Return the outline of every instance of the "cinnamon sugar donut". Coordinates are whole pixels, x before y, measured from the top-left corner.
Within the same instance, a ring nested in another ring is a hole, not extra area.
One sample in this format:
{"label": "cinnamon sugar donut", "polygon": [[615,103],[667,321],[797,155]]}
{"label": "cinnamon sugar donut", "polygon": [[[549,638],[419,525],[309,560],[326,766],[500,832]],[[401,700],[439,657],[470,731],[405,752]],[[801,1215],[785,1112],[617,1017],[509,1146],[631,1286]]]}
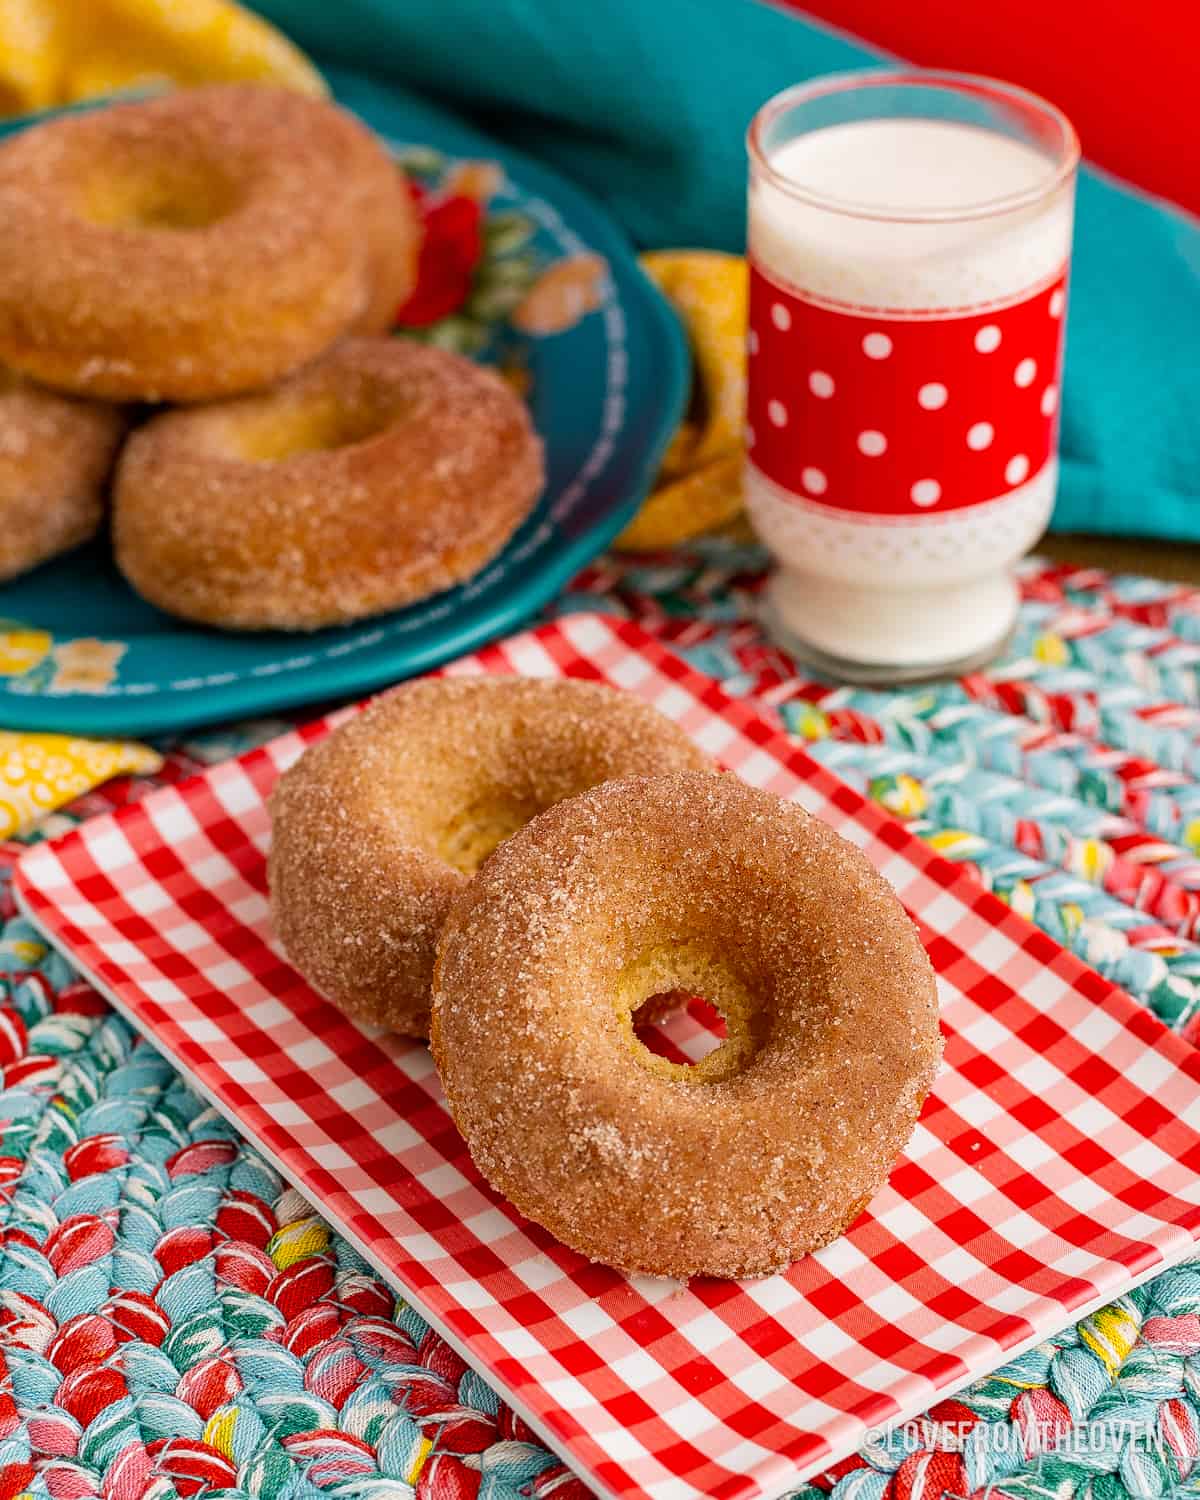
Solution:
{"label": "cinnamon sugar donut", "polygon": [[[432,1049],[454,1117],[481,1173],[525,1214],[581,1254],[626,1270],[673,1276],[763,1276],[837,1237],[884,1183],[933,1081],[941,1050],[933,972],[916,932],[893,892],[857,849],[798,807],[729,777],[683,774],[611,782],[547,810],[502,845],[458,898],[443,929],[433,984]],[[728,1039],[694,1066],[668,1062],[639,1043],[630,1020],[644,997],[679,987],[706,996],[727,1018]]]}
{"label": "cinnamon sugar donut", "polygon": [[630,695],[594,683],[489,677],[424,679],[387,694],[311,749],[279,781],[271,798],[272,842],[268,869],[274,927],[293,965],[325,996],[351,1015],[416,1036],[427,1035],[434,949],[446,912],[493,848],[541,810],[612,776],[704,768],[706,759],[677,726]]}
{"label": "cinnamon sugar donut", "polygon": [[115,408],[69,398],[44,389],[0,367],[0,581],[7,580],[91,538],[98,530],[104,517],[104,487],[126,424],[123,414]]}
{"label": "cinnamon sugar donut", "polygon": [[0,222],[5,228],[5,253],[0,259],[0,360],[55,388],[117,400],[201,401],[261,388],[311,359],[351,326],[385,327],[381,307],[403,297],[414,273],[417,232],[414,213],[390,160],[368,131],[333,105],[280,88],[228,83],[59,118],[26,130],[0,146]]}
{"label": "cinnamon sugar donut", "polygon": [[348,622],[412,602],[468,578],[498,551],[535,503],[542,484],[541,448],[523,404],[498,376],[450,353],[401,339],[348,339],[267,394],[157,416],[134,434],[121,456],[114,493],[114,539],[117,563],[137,592],[171,614],[225,628],[307,630]]}
{"label": "cinnamon sugar donut", "polygon": [[416,283],[421,230],[404,173],[372,130],[350,113],[336,109],[332,112],[344,138],[345,159],[353,163],[352,172],[362,182],[368,289],[366,304],[351,326],[350,333],[366,335],[384,334],[394,327],[397,313]]}

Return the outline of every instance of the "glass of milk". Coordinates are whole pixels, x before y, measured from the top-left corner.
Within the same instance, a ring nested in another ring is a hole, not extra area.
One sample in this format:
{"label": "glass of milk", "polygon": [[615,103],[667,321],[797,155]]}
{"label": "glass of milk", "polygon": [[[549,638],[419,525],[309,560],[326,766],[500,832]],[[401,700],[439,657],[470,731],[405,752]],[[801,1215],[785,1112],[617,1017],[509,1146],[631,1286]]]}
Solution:
{"label": "glass of milk", "polygon": [[1059,387],[1078,142],[1068,119],[1046,102],[1015,86],[968,75],[906,70],[832,76],[785,91],[763,106],[749,128],[748,248],[751,268],[745,494],[750,519],[778,563],[766,596],[771,622],[780,637],[811,664],[851,680],[906,680],[973,669],[999,651],[1014,624],[1018,596],[1010,566],[1041,536],[1056,488]]}

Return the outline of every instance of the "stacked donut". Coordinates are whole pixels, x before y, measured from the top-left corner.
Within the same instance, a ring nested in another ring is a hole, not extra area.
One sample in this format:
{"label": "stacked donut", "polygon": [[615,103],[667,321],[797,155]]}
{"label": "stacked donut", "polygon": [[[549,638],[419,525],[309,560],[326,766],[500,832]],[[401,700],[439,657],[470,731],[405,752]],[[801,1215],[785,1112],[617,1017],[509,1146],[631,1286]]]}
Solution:
{"label": "stacked donut", "polygon": [[542,484],[542,452],[523,405],[498,377],[452,355],[384,334],[414,283],[419,232],[407,185],[381,143],[356,119],[330,104],[277,88],[225,84],[69,116],[33,127],[0,146],[0,219],[7,238],[0,271],[0,422],[0,576],[10,576],[96,533],[111,472],[115,558],[131,584],[153,604],[186,618],[223,627],[314,629],[394,608],[467,578],[498,550],[534,504]]}
{"label": "stacked donut", "polygon": [[[275,787],[268,873],[275,930],[290,960],[317,990],[353,1017],[417,1037],[429,1036],[450,1107],[480,1173],[526,1215],[582,1254],[625,1270],[678,1277],[767,1275],[838,1236],[882,1184],[911,1132],[941,1056],[935,984],[928,958],[895,895],[858,850],[796,806],[716,771],[678,727],[632,696],[589,682],[454,677],[402,686],[308,750]],[[638,1022],[699,994],[724,1016],[726,1038],[695,1065],[670,1061],[642,1044]]]}

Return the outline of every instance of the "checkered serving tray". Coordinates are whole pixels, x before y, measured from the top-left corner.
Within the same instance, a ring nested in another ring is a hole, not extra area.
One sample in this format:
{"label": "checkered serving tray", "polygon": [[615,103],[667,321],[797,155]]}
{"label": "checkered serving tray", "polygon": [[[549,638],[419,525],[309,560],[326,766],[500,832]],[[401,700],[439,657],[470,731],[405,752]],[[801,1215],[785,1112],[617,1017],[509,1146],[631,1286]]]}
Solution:
{"label": "checkered serving tray", "polygon": [[[286,963],[270,931],[265,886],[266,796],[280,772],[349,709],[28,851],[16,872],[18,898],[38,925],[286,1174],[598,1492],[621,1497],[776,1497],[856,1450],[871,1429],[918,1415],[935,1401],[1191,1252],[1200,1220],[1200,1054],[792,744],[750,704],[732,698],[629,623],[579,614],[458,661],[449,671],[579,676],[611,682],[657,705],[732,772],[805,805],[865,850],[916,916],[940,979],[947,1060],[910,1145],[886,1188],[843,1238],[777,1277],[741,1283],[630,1278],[584,1261],[523,1220],[480,1181],[450,1120],[425,1047],[358,1029],[312,993]],[[674,1019],[670,1042],[687,1052],[701,1037],[697,1014]]]}

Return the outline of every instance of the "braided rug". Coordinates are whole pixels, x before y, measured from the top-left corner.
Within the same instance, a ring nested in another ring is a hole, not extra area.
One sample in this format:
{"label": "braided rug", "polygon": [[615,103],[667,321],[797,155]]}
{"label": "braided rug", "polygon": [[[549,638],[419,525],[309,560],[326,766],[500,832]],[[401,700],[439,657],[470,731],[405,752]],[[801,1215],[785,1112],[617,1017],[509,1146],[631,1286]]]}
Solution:
{"label": "braided rug", "polygon": [[[178,1497],[370,1500],[583,1500],[588,1491],[323,1221],[12,909],[6,873],[20,846],[0,849],[0,1500],[169,1500]],[[604,561],[585,572],[555,610],[597,608],[632,616],[731,690],[767,701],[811,750],[1061,940],[1190,1038],[1200,1017],[1200,604],[1188,589],[1061,568],[1029,571],[1020,630],[1001,668],[953,685],[894,694],[841,690],[808,680],[756,627],[762,559],[752,548],[712,541],[660,561]],[[992,1495],[1119,1500],[1200,1493],[1200,1265],[1175,1268],[931,1411],[923,1424],[874,1443],[801,1492],[806,1500],[915,1500]],[[266,738],[282,726],[257,723],[173,746],[158,778],[121,778],[48,820],[36,839]]]}

